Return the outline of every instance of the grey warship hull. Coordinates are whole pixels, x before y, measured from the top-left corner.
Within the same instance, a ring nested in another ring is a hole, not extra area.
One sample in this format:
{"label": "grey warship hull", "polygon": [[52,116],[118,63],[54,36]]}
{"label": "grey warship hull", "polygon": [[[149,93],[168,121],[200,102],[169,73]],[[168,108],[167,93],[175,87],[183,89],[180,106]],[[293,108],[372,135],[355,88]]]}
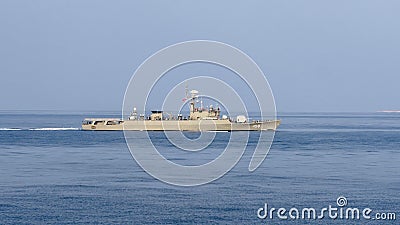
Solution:
{"label": "grey warship hull", "polygon": [[238,123],[227,120],[125,120],[106,118],[95,118],[91,119],[89,118],[84,120],[91,122],[82,125],[82,130],[102,130],[106,131],[117,130],[144,131],[219,131],[252,131],[271,130],[275,131],[280,124],[280,120],[275,120],[257,121],[246,123]]}

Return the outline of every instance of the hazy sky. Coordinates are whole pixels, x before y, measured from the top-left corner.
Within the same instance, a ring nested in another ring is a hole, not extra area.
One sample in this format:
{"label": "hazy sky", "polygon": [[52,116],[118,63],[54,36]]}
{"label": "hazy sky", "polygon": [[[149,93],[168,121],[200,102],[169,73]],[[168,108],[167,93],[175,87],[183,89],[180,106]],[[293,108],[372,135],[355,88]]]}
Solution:
{"label": "hazy sky", "polygon": [[379,0],[285,1],[242,1],[238,3],[231,1],[51,1],[30,1],[0,0],[0,110],[29,109],[73,110],[120,110],[126,86],[135,69],[154,52],[174,43],[195,39],[207,39],[221,41],[237,47],[252,57],[265,73],[274,93],[278,112],[319,111],[373,111],[387,109],[400,109],[400,1]]}

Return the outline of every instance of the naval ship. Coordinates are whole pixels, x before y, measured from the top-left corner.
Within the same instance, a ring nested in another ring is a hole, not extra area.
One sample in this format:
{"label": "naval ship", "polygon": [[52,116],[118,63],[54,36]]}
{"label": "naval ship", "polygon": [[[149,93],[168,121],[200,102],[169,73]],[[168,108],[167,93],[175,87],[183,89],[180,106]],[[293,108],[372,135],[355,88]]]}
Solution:
{"label": "naval ship", "polygon": [[194,90],[190,91],[190,96],[186,95],[190,101],[190,114],[184,117],[181,113],[174,116],[171,114],[166,115],[160,110],[151,111],[150,116],[145,116],[145,114],[138,114],[136,108],[134,108],[128,119],[108,118],[85,118],[82,124],[82,130],[100,130],[104,131],[119,130],[144,131],[195,131],[199,132],[204,131],[253,131],[270,130],[275,131],[280,124],[280,120],[258,120],[248,121],[247,117],[243,115],[240,115],[235,118],[231,118],[225,115],[220,116],[221,112],[220,107],[214,107],[211,105],[207,108],[203,108],[202,103],[200,107],[196,107],[196,102],[198,102],[198,91]]}

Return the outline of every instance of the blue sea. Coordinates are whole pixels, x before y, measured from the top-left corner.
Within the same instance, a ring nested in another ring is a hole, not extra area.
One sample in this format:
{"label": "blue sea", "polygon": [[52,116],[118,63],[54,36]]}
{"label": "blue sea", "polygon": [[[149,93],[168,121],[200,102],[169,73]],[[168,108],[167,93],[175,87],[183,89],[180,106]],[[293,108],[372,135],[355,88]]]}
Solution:
{"label": "blue sea", "polygon": [[[119,117],[119,112],[99,112],[95,113],[51,111],[0,111],[0,224],[73,224],[77,223],[96,224],[284,224],[382,224],[399,224],[400,210],[400,114],[392,113],[281,113],[277,116],[282,120],[269,153],[265,160],[255,172],[249,172],[248,167],[253,151],[246,151],[237,165],[223,177],[208,184],[194,187],[179,187],[164,183],[147,174],[134,160],[125,142],[123,131],[84,131],[79,128],[83,117]],[[312,207],[318,210],[331,205],[338,208],[336,200],[341,196],[347,198],[347,207],[370,208],[372,217],[377,213],[396,213],[396,220],[361,219],[357,220],[331,219],[326,216],[322,219],[279,219],[275,213],[273,218],[259,219],[257,211],[267,203],[269,207],[289,209],[293,207],[299,208]],[[160,131],[150,133],[158,142],[158,146],[170,148],[170,144]],[[207,159],[216,156],[211,152],[221,150],[214,146],[199,153]],[[222,143],[228,139],[229,133],[216,133],[216,143]],[[250,138],[249,145],[254,145],[258,138]],[[179,158],[179,152],[173,156]]]}

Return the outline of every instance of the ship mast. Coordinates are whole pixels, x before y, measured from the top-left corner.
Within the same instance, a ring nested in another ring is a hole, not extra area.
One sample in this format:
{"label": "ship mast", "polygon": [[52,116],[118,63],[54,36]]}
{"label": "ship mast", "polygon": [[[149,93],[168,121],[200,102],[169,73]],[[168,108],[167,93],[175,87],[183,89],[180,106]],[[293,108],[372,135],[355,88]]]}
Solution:
{"label": "ship mast", "polygon": [[185,98],[188,99],[189,98],[188,91],[188,85],[186,81],[185,84]]}
{"label": "ship mast", "polygon": [[191,98],[190,107],[190,111],[192,114],[195,110],[195,100],[197,97],[198,92],[199,91],[193,90],[191,91],[190,92],[191,96],[190,96]]}

